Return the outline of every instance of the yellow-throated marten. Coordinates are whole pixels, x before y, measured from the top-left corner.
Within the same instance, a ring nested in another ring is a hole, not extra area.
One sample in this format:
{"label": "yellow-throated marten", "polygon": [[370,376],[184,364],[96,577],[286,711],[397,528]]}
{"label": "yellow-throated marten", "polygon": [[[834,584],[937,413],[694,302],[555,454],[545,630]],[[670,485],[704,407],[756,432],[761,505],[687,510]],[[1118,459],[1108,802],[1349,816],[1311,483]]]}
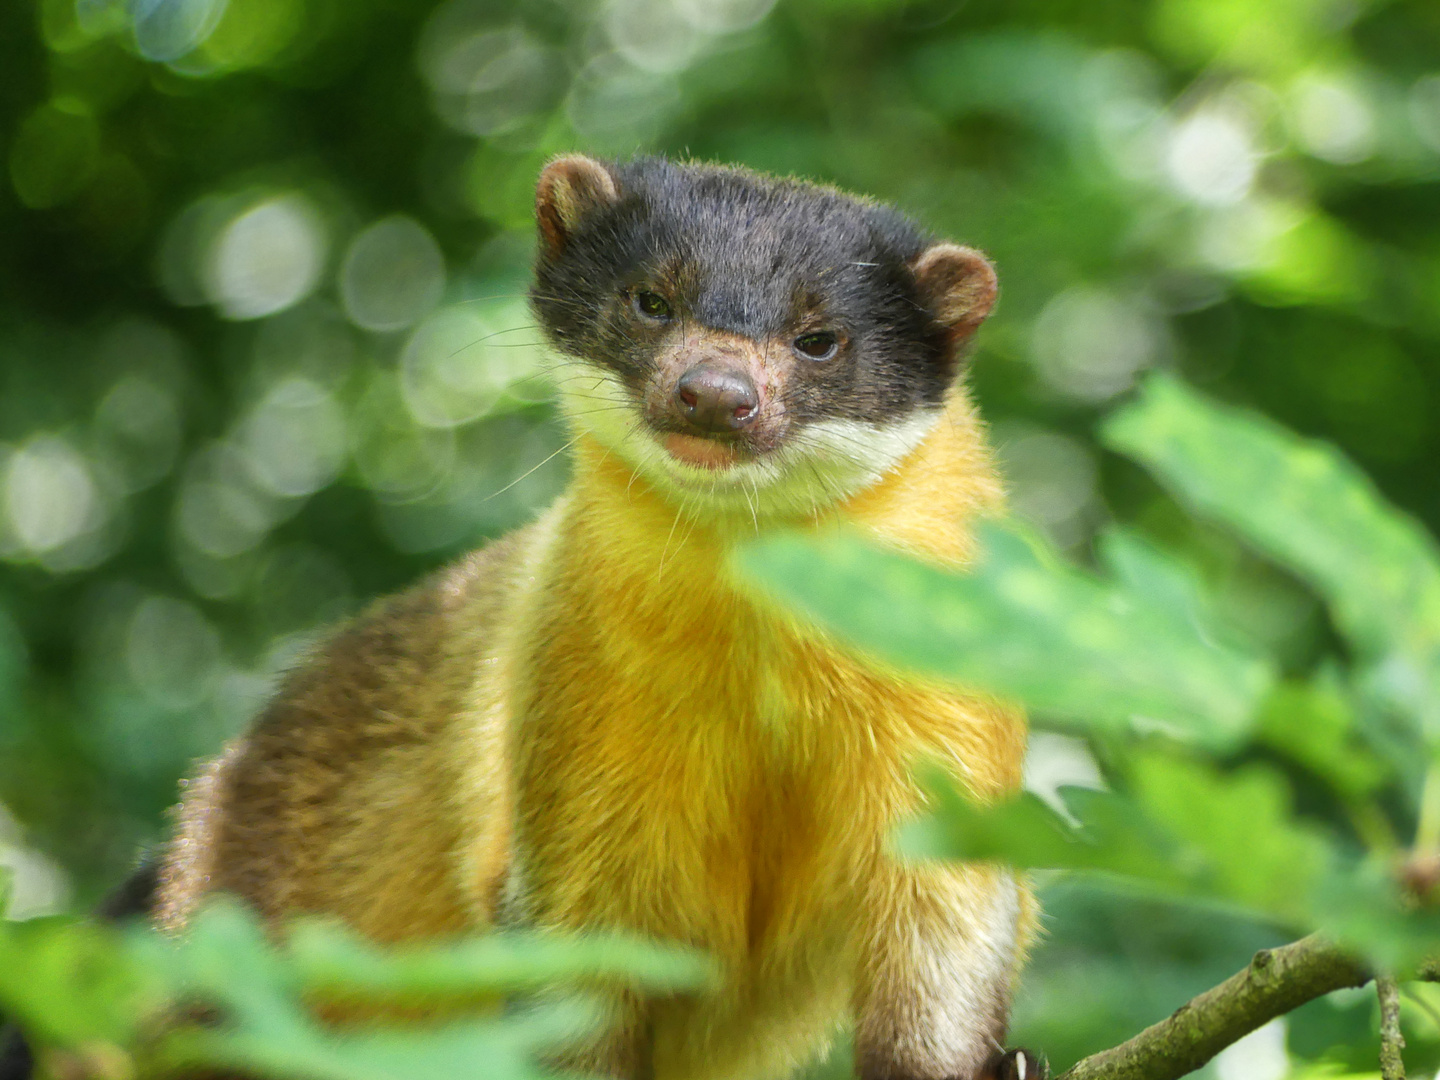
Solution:
{"label": "yellow-throated marten", "polygon": [[189,785],[161,872],[157,920],[178,929],[206,891],[230,890],[276,921],[299,912],[332,913],[378,941],[419,940],[491,926],[624,929],[705,948],[721,963],[725,985],[711,997],[646,1004],[617,996],[606,1033],[567,1064],[612,1077],[707,1080],[783,1077],[815,1055],[847,1014],[854,1016],[858,1073],[867,1080],[950,1080],[1026,1070],[1024,1057],[1000,1056],[1013,978],[1036,917],[1026,889],[1000,868],[898,863],[886,840],[921,799],[909,769],[921,755],[940,756],[974,797],[988,801],[1020,784],[1024,721],[1004,706],[870,664],[748,593],[726,570],[730,546],[767,529],[845,523],[943,565],[966,560],[972,522],[1001,498],[978,418],[957,379],[966,347],[997,295],[993,268],[976,250],[929,239],[896,211],[822,187],[726,168],[649,159],[614,165],[572,155],[553,161],[540,175],[534,311],[557,355],[562,406],[576,434],[572,485],[538,520],[347,624],[290,677],[257,724]]}

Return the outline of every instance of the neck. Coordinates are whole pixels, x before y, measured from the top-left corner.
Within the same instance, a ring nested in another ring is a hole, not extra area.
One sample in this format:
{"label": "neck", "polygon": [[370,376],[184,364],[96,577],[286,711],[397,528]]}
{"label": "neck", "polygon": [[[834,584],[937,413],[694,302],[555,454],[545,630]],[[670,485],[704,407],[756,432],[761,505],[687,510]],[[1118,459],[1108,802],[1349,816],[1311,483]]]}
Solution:
{"label": "neck", "polygon": [[974,519],[1000,509],[1002,493],[976,412],[962,388],[954,389],[930,432],[897,466],[861,492],[806,519],[791,520],[712,515],[665,498],[614,453],[586,434],[577,442],[570,511],[580,528],[575,540],[592,545],[596,559],[617,558],[613,572],[661,581],[675,574],[717,573],[730,546],[775,528],[809,530],[846,525],[862,530],[881,542],[943,565],[963,565],[970,553]]}

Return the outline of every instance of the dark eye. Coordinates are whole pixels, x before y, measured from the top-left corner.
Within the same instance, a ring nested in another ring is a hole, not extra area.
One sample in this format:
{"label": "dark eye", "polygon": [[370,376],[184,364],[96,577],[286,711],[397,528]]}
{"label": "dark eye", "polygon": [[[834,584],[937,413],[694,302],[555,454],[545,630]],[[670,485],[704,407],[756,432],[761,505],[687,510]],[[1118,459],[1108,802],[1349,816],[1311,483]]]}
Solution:
{"label": "dark eye", "polygon": [[838,341],[836,335],[831,332],[812,332],[801,335],[794,340],[793,345],[796,351],[809,358],[816,360],[827,360],[834,356],[838,349]]}
{"label": "dark eye", "polygon": [[664,297],[654,292],[641,290],[634,293],[633,304],[637,312],[649,319],[660,321],[669,319],[671,313],[669,304]]}

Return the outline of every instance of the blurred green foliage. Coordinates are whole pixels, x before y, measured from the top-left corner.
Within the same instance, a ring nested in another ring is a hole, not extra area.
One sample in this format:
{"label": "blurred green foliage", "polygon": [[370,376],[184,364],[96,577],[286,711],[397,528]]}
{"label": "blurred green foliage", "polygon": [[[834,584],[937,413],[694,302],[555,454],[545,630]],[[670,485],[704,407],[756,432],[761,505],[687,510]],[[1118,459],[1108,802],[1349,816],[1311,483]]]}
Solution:
{"label": "blurred green foliage", "polygon": [[[691,953],[613,936],[584,939],[514,935],[383,953],[332,923],[298,923],[283,948],[272,943],[254,917],[235,902],[221,899],[199,913],[182,941],[167,940],[151,929],[129,932],[58,917],[0,924],[0,999],[24,1024],[47,1075],[66,1075],[62,1055],[70,1056],[69,1074],[100,1076],[156,1075],[184,1066],[215,1066],[266,1076],[345,1080],[412,1080],[470,1073],[480,1064],[497,1080],[537,1080],[549,1074],[543,1058],[588,1029],[600,1016],[595,992],[604,987],[659,994],[699,990],[714,977],[706,960]],[[323,1026],[312,1014],[316,1004],[348,1012],[349,1026]],[[429,1024],[413,1020],[416,1007],[432,1011]]]}
{"label": "blurred green foliage", "polygon": [[[16,869],[12,916],[89,905],[161,831],[177,778],[241,728],[277,673],[320,626],[530,515],[564,485],[565,465],[537,336],[525,308],[532,178],[557,150],[685,153],[822,179],[898,203],[940,233],[983,246],[999,263],[1004,292],[970,375],[1030,533],[995,541],[1016,574],[1044,577],[1092,612],[1089,664],[1125,655],[1123,679],[1101,686],[1092,668],[1047,671],[1031,785],[1108,780],[1115,796],[1068,796],[1056,827],[1200,852],[1175,872],[1216,907],[1113,893],[1088,877],[1047,881],[1048,927],[1020,1001],[1021,1034],[1062,1062],[1133,1033],[1312,917],[1374,941],[1359,915],[1384,900],[1362,854],[1413,836],[1435,732],[1436,584],[1423,531],[1383,508],[1393,503],[1435,533],[1440,518],[1440,8],[1430,0],[575,0],[10,0],[0,11],[0,862]],[[1290,444],[1270,430],[1178,405],[1164,384],[1099,432],[1096,420],[1153,367],[1340,447],[1376,487],[1320,449],[1293,463],[1310,485],[1264,455]],[[1370,1068],[1371,1005],[1319,1002],[1291,1020],[1290,1054]],[[1231,824],[1194,837],[1138,794],[1147,775],[1162,789],[1233,805]],[[1249,827],[1258,862],[1315,886],[1303,896],[1245,895],[1223,839]],[[1137,708],[1168,732],[1195,736],[1193,757],[1126,758],[1128,720]],[[1440,1028],[1407,1013],[1416,1064],[1440,1065]],[[979,597],[974,584],[946,584],[933,627]],[[986,617],[1034,618],[995,591]],[[1003,664],[1014,692],[1036,671],[1014,654]],[[1120,798],[1141,798],[1147,816],[1105,815]],[[1315,842],[1359,870],[1315,867]],[[969,678],[968,653],[925,658]]]}

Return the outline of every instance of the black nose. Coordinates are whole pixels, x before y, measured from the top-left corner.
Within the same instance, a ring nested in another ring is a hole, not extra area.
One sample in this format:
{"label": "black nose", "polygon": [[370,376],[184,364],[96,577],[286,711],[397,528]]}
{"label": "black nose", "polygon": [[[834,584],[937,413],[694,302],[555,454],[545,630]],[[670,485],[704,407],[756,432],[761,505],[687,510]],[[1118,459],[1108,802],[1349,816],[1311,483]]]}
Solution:
{"label": "black nose", "polygon": [[711,434],[737,431],[751,423],[758,413],[759,397],[755,386],[748,376],[736,370],[709,366],[702,363],[686,371],[679,379],[674,396],[674,403],[679,416],[698,433]]}

